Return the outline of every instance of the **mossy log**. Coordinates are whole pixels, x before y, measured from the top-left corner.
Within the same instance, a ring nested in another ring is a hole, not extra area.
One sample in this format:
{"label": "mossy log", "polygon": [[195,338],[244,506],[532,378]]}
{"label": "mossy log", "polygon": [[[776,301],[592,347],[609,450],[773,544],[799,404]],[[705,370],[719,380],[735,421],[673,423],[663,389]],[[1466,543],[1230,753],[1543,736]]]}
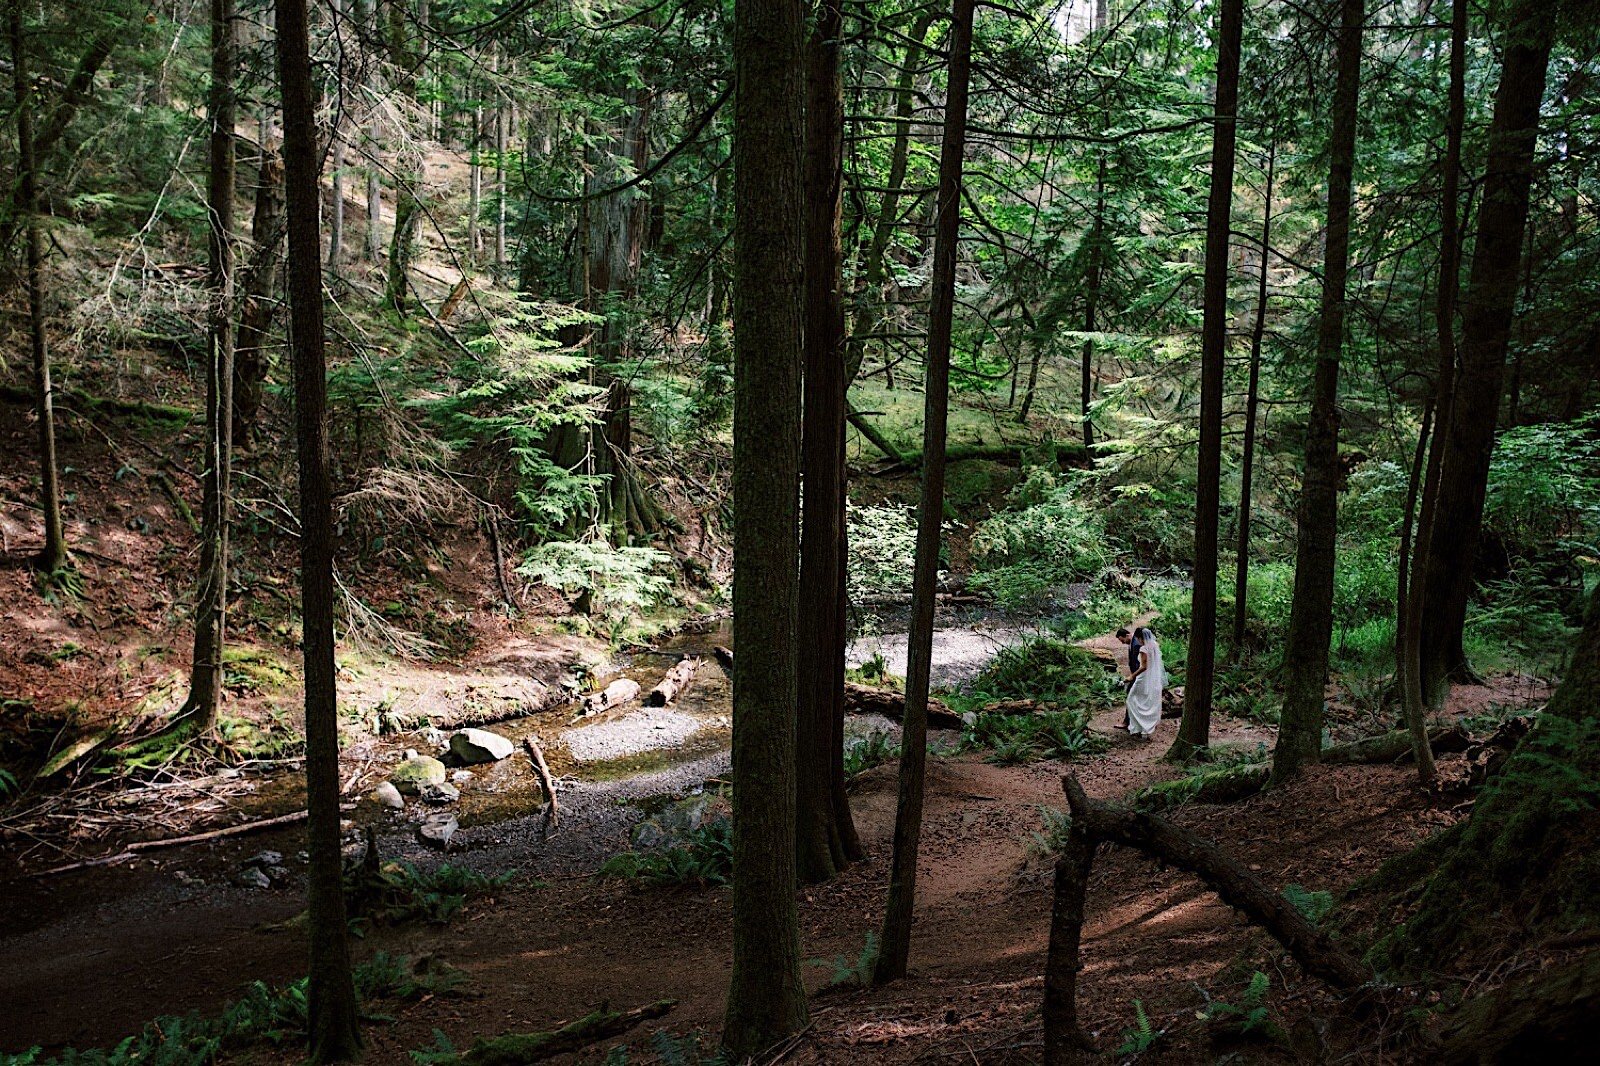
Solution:
{"label": "mossy log", "polygon": [[[109,412],[183,426],[199,419],[199,414],[193,409],[177,405],[112,397],[97,396],[75,389],[58,387],[53,390],[58,402],[78,406],[90,412]],[[15,403],[32,404],[35,399],[31,390],[9,385],[0,385],[0,397]]]}
{"label": "mossy log", "polygon": [[[1396,730],[1344,744],[1330,746],[1322,751],[1320,761],[1326,764],[1363,764],[1397,762],[1411,757],[1413,753],[1411,734],[1406,730]],[[1459,724],[1432,728],[1429,732],[1430,747],[1435,754],[1465,752],[1471,744],[1471,738]]]}
{"label": "mossy log", "polygon": [[598,1010],[554,1031],[523,1034],[508,1034],[478,1041],[455,1061],[463,1066],[521,1066],[581,1050],[599,1041],[620,1035],[641,1022],[664,1016],[676,1006],[676,1000],[663,1000],[627,1011]]}
{"label": "mossy log", "polygon": [[1231,803],[1255,794],[1265,787],[1270,775],[1270,763],[1260,763],[1238,766],[1221,767],[1200,773],[1152,784],[1135,792],[1130,800],[1132,807],[1144,811],[1159,811],[1188,803],[1219,804]]}
{"label": "mossy log", "polygon": [[1440,1060],[1446,1064],[1497,1063],[1577,1062],[1593,1054],[1595,1021],[1600,1018],[1600,951],[1590,951],[1575,961],[1525,980],[1516,980],[1491,993],[1466,1002],[1444,1032]]}

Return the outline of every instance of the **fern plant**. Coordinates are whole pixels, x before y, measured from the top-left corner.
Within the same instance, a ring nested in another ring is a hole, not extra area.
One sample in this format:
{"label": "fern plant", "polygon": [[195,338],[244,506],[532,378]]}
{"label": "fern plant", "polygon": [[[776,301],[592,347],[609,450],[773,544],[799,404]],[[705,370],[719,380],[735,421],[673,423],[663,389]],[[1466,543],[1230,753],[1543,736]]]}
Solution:
{"label": "fern plant", "polygon": [[1133,1003],[1136,1021],[1135,1026],[1123,1031],[1123,1042],[1116,1052],[1120,1055],[1139,1055],[1149,1050],[1163,1034],[1164,1030],[1154,1029],[1140,999],[1135,999]]}

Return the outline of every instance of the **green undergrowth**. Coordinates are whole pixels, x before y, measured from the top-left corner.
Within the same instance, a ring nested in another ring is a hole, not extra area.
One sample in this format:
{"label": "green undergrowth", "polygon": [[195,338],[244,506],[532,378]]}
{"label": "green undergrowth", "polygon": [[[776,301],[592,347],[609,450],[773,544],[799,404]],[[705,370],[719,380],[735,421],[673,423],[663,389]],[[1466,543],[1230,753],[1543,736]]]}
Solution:
{"label": "green undergrowth", "polygon": [[866,736],[846,744],[843,754],[844,773],[847,782],[854,780],[859,775],[880,765],[899,758],[901,751],[900,746],[887,731],[875,730]]}
{"label": "green undergrowth", "polygon": [[987,751],[986,760],[997,765],[1014,765],[1042,759],[1070,760],[1100,754],[1109,748],[1109,740],[1089,730],[1087,717],[1083,714],[1061,711],[1030,714],[1008,714],[982,711],[972,714],[962,731],[960,750]]}
{"label": "green undergrowth", "polygon": [[718,819],[688,833],[682,843],[660,850],[621,852],[608,858],[599,870],[600,875],[654,887],[695,885],[700,886],[720,885],[727,882],[732,872],[732,823],[725,819]]}
{"label": "green undergrowth", "polygon": [[446,924],[459,914],[470,900],[490,896],[507,885],[514,878],[511,873],[486,874],[447,863],[426,870],[405,862],[385,862],[374,871],[366,865],[346,874],[346,896],[353,931],[360,932],[371,926],[394,926],[417,922]]}
{"label": "green undergrowth", "polygon": [[1123,695],[1114,670],[1087,650],[1056,637],[1040,636],[1004,648],[962,689],[946,694],[946,701],[956,711],[977,710],[988,704],[1007,700],[1028,699],[1054,707],[1084,712],[1117,702]]}
{"label": "green undergrowth", "polygon": [[[0,1066],[209,1066],[227,1053],[260,1046],[293,1047],[305,1042],[309,1020],[307,977],[277,988],[260,981],[252,983],[241,998],[232,1002],[215,1015],[192,1014],[161,1016],[109,1049],[69,1049],[47,1056],[38,1046],[18,1054],[0,1054]],[[457,993],[464,979],[461,972],[429,956],[415,959],[380,952],[354,969],[355,986],[367,1021],[389,1021],[389,1017],[371,1011],[380,1001],[405,1001]]]}

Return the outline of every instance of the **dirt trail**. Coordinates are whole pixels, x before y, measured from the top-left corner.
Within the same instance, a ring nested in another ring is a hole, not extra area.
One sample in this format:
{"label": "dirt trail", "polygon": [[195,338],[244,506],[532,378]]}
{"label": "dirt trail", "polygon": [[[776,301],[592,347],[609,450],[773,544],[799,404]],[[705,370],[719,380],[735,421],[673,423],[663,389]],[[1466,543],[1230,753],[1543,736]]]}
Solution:
{"label": "dirt trail", "polygon": [[[874,990],[825,990],[834,957],[856,958],[880,917],[894,816],[895,767],[887,764],[857,778],[852,805],[869,857],[830,883],[801,889],[801,918],[814,1024],[787,1061],[810,1063],[904,1062],[950,1055],[981,1063],[1037,1060],[1039,997],[1050,906],[1048,864],[1030,848],[1045,807],[1061,807],[1059,762],[1001,767],[964,755],[931,759],[911,980]],[[356,944],[358,952],[431,953],[466,971],[472,995],[382,1006],[396,1021],[370,1028],[368,1063],[403,1063],[440,1028],[459,1046],[481,1034],[550,1027],[607,1001],[622,1007],[669,996],[681,1004],[662,1026],[680,1034],[719,1027],[729,961],[727,888],[639,890],[589,877],[592,849],[562,858],[584,832],[621,847],[627,823],[596,802],[588,826],[576,818],[546,849],[535,845],[530,818],[500,822],[459,860],[539,875],[542,887],[520,877],[497,899],[474,904],[451,925],[382,932]],[[301,878],[266,891],[227,887],[240,859],[263,847],[298,848],[292,833],[191,849],[133,869],[105,869],[6,887],[13,907],[0,927],[0,949],[13,964],[0,973],[0,1050],[33,1044],[104,1047],[159,1013],[215,1010],[253,979],[282,982],[303,972],[304,944],[299,934],[258,930],[299,910]],[[1327,1007],[1324,991],[1191,878],[1115,848],[1104,851],[1092,879],[1081,1000],[1083,1015],[1105,1049],[1116,1048],[1138,1000],[1164,1036],[1162,1062],[1214,1061],[1195,1013],[1208,997],[1237,997],[1255,967],[1272,978],[1271,1006],[1287,1025]],[[1459,815],[1419,794],[1404,768],[1344,767],[1315,772],[1291,788],[1225,807],[1184,807],[1175,818],[1222,843],[1272,883],[1336,892]],[[1113,738],[1109,754],[1072,767],[1092,795],[1110,798],[1173,772],[1161,759],[1173,722],[1150,744],[1111,730],[1121,712],[1109,706],[1094,715],[1094,727]],[[1271,744],[1271,730],[1220,715],[1215,723],[1217,743]],[[635,1062],[648,1039],[635,1033]]]}

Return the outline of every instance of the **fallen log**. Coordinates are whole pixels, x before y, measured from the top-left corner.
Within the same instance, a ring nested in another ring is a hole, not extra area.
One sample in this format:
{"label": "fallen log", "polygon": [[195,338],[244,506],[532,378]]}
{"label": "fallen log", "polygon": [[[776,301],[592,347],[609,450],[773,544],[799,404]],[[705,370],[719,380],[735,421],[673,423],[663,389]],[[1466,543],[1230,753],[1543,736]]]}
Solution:
{"label": "fallen log", "polygon": [[1368,967],[1311,924],[1292,903],[1212,842],[1159,816],[1135,811],[1122,805],[1090,800],[1072,774],[1061,779],[1074,823],[1093,837],[1129,846],[1195,874],[1216,891],[1223,900],[1266,929],[1307,972],[1340,989],[1355,989],[1370,982],[1374,976]]}
{"label": "fallen log", "polygon": [[41,878],[82,868],[113,864],[131,859],[141,852],[211,841],[299,823],[308,819],[308,811],[302,810],[284,815],[205,832],[176,837],[130,843],[120,852],[94,859],[81,861],[40,871],[30,876]]}
{"label": "fallen log", "polygon": [[734,654],[732,650],[726,647],[720,646],[713,646],[713,655],[724,669],[731,674],[733,668],[734,658]]}
{"label": "fallen log", "polygon": [[664,1016],[676,1006],[676,1000],[662,1000],[627,1011],[614,1011],[604,1007],[555,1031],[504,1035],[488,1039],[481,1038],[469,1049],[457,1058],[444,1061],[464,1066],[520,1066],[579,1051],[598,1041],[620,1035],[641,1022]]}
{"label": "fallen log", "polygon": [[648,694],[644,702],[647,707],[664,707],[673,702],[690,684],[701,662],[698,657],[690,656],[682,659],[669,670],[662,680]]}
{"label": "fallen log", "polygon": [[609,683],[603,690],[584,696],[581,703],[580,718],[597,714],[632,701],[640,695],[641,687],[636,681],[626,678],[621,678]]}
{"label": "fallen log", "polygon": [[535,736],[530,735],[525,737],[523,743],[532,762],[546,805],[544,813],[541,835],[546,835],[558,825],[559,811],[553,779],[541,748]]}
{"label": "fallen log", "polygon": [[[845,682],[845,712],[856,714],[878,714],[897,721],[903,719],[905,696],[892,690],[875,688],[851,682]],[[928,727],[936,729],[961,729],[964,724],[961,718],[940,700],[930,697],[928,701]]]}
{"label": "fallen log", "polygon": [[[1408,730],[1395,730],[1384,734],[1326,748],[1321,752],[1320,761],[1326,764],[1348,764],[1397,762],[1413,756],[1412,736]],[[1460,725],[1438,726],[1429,730],[1429,743],[1434,753],[1458,753],[1466,751],[1471,744],[1471,738]]]}
{"label": "fallen log", "polygon": [[990,703],[981,708],[981,713],[1020,716],[1053,713],[1054,709],[1050,705],[1029,699],[1013,699]]}
{"label": "fallen log", "polygon": [[1183,686],[1165,689],[1162,694],[1161,705],[1161,718],[1166,719],[1180,719],[1183,713],[1185,690]]}

